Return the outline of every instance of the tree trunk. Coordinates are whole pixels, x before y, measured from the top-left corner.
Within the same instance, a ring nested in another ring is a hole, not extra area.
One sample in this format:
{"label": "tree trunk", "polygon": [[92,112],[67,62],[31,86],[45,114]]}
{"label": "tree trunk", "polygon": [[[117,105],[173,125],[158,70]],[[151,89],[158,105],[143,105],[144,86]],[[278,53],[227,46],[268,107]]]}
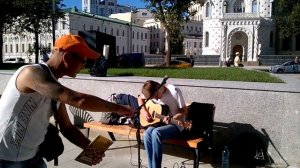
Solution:
{"label": "tree trunk", "polygon": [[35,51],[35,62],[36,64],[39,63],[39,35],[37,31],[35,31],[34,35],[35,33],[35,41],[34,45]]}
{"label": "tree trunk", "polygon": [[3,63],[3,32],[1,28],[0,31],[0,63]]}
{"label": "tree trunk", "polygon": [[171,54],[171,50],[170,46],[171,48],[170,44],[171,46],[170,37],[168,31],[168,29],[164,29],[166,30],[165,33],[165,39],[166,37],[165,44],[165,49],[164,54],[165,52],[164,58],[165,56],[165,61],[166,67],[169,67],[170,66]]}

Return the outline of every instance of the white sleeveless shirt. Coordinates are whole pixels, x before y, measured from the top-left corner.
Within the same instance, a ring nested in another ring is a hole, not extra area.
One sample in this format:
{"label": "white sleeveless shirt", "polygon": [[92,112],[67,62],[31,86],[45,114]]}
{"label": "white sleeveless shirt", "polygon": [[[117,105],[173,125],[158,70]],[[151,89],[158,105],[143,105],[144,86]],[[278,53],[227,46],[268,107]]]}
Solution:
{"label": "white sleeveless shirt", "polygon": [[[23,66],[17,70],[8,83],[4,91],[0,100],[0,160],[17,161],[21,161],[33,158],[36,154],[39,146],[43,141],[49,124],[49,120],[53,113],[51,109],[51,99],[45,97],[36,92],[30,93],[20,93],[16,87],[16,79],[21,71],[25,66]],[[26,65],[29,66],[36,66],[42,69],[41,65]]]}

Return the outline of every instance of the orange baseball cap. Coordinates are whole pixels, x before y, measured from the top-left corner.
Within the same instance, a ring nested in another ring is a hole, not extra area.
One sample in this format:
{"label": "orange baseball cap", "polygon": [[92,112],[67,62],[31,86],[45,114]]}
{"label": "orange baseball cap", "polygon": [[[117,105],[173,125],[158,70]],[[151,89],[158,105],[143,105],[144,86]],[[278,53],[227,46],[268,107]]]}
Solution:
{"label": "orange baseball cap", "polygon": [[59,48],[66,52],[76,53],[77,54],[81,57],[92,59],[97,59],[100,55],[100,54],[89,48],[87,44],[82,37],[81,37],[77,35],[69,34],[59,37],[55,42],[55,47]]}

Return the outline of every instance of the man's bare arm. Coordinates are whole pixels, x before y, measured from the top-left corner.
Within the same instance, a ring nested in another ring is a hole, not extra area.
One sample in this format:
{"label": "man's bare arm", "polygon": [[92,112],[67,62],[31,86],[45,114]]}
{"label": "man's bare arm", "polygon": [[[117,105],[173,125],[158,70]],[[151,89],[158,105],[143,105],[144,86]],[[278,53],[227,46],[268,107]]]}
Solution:
{"label": "man's bare arm", "polygon": [[46,72],[42,69],[37,67],[32,66],[28,66],[23,69],[19,75],[17,79],[16,85],[19,91],[23,93],[38,92],[42,95],[61,102],[67,104],[83,109],[90,111],[100,111],[105,112],[110,111],[125,115],[132,115],[133,109],[129,110],[128,107],[118,105],[107,101],[95,96],[78,92],[70,89],[62,85],[54,79]]}

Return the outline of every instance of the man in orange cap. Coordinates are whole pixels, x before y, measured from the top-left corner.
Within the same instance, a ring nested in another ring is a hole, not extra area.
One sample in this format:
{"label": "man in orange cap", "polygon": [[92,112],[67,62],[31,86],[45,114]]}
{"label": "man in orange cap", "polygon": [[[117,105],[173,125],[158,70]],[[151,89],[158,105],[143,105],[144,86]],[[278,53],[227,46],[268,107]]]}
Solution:
{"label": "man in orange cap", "polygon": [[[58,79],[65,76],[75,77],[78,72],[83,68],[87,58],[94,59],[98,58],[99,54],[89,48],[84,40],[79,36],[70,34],[62,36],[56,40],[50,59],[42,67],[40,64],[30,65],[26,65],[18,69],[12,77],[4,91],[0,100],[0,167],[44,168],[46,165],[42,158],[37,153],[46,133],[50,117],[55,113],[56,122],[58,123],[61,133],[70,141],[81,148],[84,149],[92,142],[87,138],[75,127],[71,123],[68,116],[65,104],[77,107],[85,110],[97,112],[115,112],[122,115],[131,116],[134,111],[132,108],[111,103],[93,95],[77,92],[66,87],[59,83]],[[98,164],[105,155],[102,153],[96,153],[93,158],[93,165]],[[58,102],[56,106],[57,110],[53,110],[51,100],[55,100]]]}

